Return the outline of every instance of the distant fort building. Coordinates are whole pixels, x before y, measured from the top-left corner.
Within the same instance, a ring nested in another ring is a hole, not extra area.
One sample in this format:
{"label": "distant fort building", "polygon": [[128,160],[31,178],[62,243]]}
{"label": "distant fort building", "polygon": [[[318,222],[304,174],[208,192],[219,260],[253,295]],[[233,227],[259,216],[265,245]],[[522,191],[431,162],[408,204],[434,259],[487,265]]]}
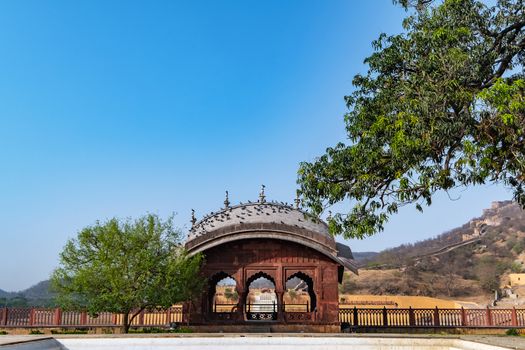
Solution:
{"label": "distant fort building", "polygon": [[468,241],[478,239],[486,234],[489,229],[495,227],[502,225],[512,217],[515,218],[523,218],[524,212],[519,205],[512,201],[495,201],[491,203],[491,207],[483,210],[482,216],[477,218],[472,219],[469,223],[469,230],[462,235],[462,241]]}
{"label": "distant fort building", "polygon": [[285,203],[267,202],[263,186],[258,201],[231,206],[227,193],[224,208],[197,221],[192,215],[192,227],[185,245],[190,254],[204,253],[206,260],[203,272],[209,284],[201,299],[190,313],[189,323],[204,330],[241,331],[254,325],[275,331],[301,330],[308,331],[340,331],[339,319],[338,286],[342,281],[344,269],[357,273],[357,268],[349,247],[336,242],[329,233],[327,224],[300,209],[298,199],[294,206]]}

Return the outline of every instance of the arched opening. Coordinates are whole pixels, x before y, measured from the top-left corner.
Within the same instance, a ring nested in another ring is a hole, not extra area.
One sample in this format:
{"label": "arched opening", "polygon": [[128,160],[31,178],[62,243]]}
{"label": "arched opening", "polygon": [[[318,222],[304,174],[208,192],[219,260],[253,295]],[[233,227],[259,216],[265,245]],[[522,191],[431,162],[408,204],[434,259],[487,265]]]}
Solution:
{"label": "arched opening", "polygon": [[248,292],[246,298],[245,309],[248,320],[277,320],[278,300],[275,291],[275,283],[272,277],[262,272],[260,272],[250,277],[247,281],[247,288]]}
{"label": "arched opening", "polygon": [[239,301],[239,295],[237,289],[237,282],[233,277],[221,271],[210,279],[210,308],[213,313],[229,313],[236,312]]}
{"label": "arched opening", "polygon": [[316,306],[316,297],[313,288],[313,282],[312,278],[302,272],[298,272],[290,276],[287,280],[285,286],[286,291],[283,296],[284,310],[286,312],[310,312],[315,310]]}

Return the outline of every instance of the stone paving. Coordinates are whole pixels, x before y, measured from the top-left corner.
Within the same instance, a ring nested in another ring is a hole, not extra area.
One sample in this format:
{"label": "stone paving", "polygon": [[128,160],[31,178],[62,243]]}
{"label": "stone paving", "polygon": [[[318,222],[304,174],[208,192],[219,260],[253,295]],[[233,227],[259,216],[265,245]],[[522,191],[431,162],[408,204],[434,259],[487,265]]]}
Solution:
{"label": "stone paving", "polygon": [[26,342],[40,340],[47,339],[51,339],[52,337],[51,336],[41,335],[0,335],[0,346],[9,344],[13,344]]}
{"label": "stone paving", "polygon": [[521,350],[525,350],[525,337],[521,336],[499,336],[469,335],[461,336],[459,338],[469,341],[482,343],[497,346],[499,346],[511,349]]}
{"label": "stone paving", "polygon": [[[241,337],[307,337],[353,337],[357,338],[361,337],[366,338],[449,338],[462,339],[468,341],[503,347],[508,349],[525,350],[525,337],[518,336],[470,335],[430,335],[390,334],[324,334],[314,333],[316,334],[298,333],[260,333],[262,334],[225,333],[185,333],[179,334],[171,333],[162,333],[160,334],[131,334],[99,335],[95,334],[85,335],[57,335],[56,339],[65,338],[127,338],[161,338],[168,337],[193,338],[200,337],[205,338],[218,337],[222,338],[227,337],[232,337],[236,338]],[[19,343],[53,338],[45,335],[0,335],[0,347],[3,345]]]}

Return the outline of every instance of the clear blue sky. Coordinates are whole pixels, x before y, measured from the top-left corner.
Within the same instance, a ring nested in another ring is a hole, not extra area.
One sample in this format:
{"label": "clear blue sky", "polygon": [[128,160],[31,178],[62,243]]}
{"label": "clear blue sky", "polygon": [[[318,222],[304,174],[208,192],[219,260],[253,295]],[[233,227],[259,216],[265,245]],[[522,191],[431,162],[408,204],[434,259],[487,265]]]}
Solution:
{"label": "clear blue sky", "polygon": [[[177,224],[188,227],[191,207],[201,216],[222,206],[224,190],[229,189],[232,202],[256,200],[260,184],[266,184],[269,200],[293,201],[298,163],[321,154],[325,148],[345,139],[343,116],[345,112],[343,96],[352,90],[352,75],[364,71],[363,59],[371,53],[371,42],[381,32],[399,32],[404,12],[389,0],[197,1],[39,1],[12,0],[0,2],[0,256],[1,262],[0,289],[20,290],[48,277],[67,238],[96,220],[114,217],[135,217],[150,211],[165,216],[175,211]],[[388,224],[384,233],[366,240],[349,242],[355,251],[376,250],[433,236],[479,214],[493,200],[511,197],[501,187],[493,186],[467,190],[459,201],[451,202],[443,195],[425,215],[406,209]]]}

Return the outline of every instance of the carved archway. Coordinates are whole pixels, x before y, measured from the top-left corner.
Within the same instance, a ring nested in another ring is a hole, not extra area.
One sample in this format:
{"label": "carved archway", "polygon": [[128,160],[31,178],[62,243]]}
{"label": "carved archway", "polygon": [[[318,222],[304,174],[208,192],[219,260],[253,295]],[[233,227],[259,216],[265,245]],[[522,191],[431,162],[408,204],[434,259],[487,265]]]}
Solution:
{"label": "carved archway", "polygon": [[259,271],[251,275],[246,280],[246,289],[248,289],[248,288],[253,281],[262,277],[265,278],[270,281],[274,284],[274,287],[276,285],[274,277],[269,274],[269,273],[263,271]]}
{"label": "carved archway", "polygon": [[298,271],[289,276],[286,280],[286,282],[294,278],[298,278],[304,282],[307,286],[307,290],[310,300],[309,312],[310,311],[315,311],[315,310],[317,306],[317,300],[316,295],[314,291],[314,286],[313,279],[307,274],[301,271]]}
{"label": "carved archway", "polygon": [[[246,291],[247,291],[244,302],[246,316],[248,320],[268,321],[277,319],[279,304],[275,288],[276,288],[275,279],[267,273],[260,271],[249,277],[246,281]],[[260,279],[266,280],[265,287],[256,287],[252,285]]]}
{"label": "carved archway", "polygon": [[275,290],[276,285],[275,280],[271,275],[265,272],[261,271],[258,272],[253,274],[249,277],[246,279],[245,286],[246,294],[243,303],[246,305],[248,301],[247,299],[250,291],[250,287],[253,282],[261,278],[263,278],[267,280],[273,284]]}
{"label": "carved archway", "polygon": [[[223,271],[219,271],[221,272],[216,273],[208,279],[209,283],[208,298],[209,309],[213,312],[218,311],[215,308],[215,297],[217,293],[217,289],[218,283],[226,279],[230,279],[235,281],[235,293],[238,293],[237,286],[237,281],[232,274],[229,274]],[[232,308],[226,312],[233,312],[234,310],[233,305]],[[225,312],[222,307],[220,312]],[[237,301],[236,306],[238,303],[238,299]],[[231,304],[234,305],[234,303]]]}

